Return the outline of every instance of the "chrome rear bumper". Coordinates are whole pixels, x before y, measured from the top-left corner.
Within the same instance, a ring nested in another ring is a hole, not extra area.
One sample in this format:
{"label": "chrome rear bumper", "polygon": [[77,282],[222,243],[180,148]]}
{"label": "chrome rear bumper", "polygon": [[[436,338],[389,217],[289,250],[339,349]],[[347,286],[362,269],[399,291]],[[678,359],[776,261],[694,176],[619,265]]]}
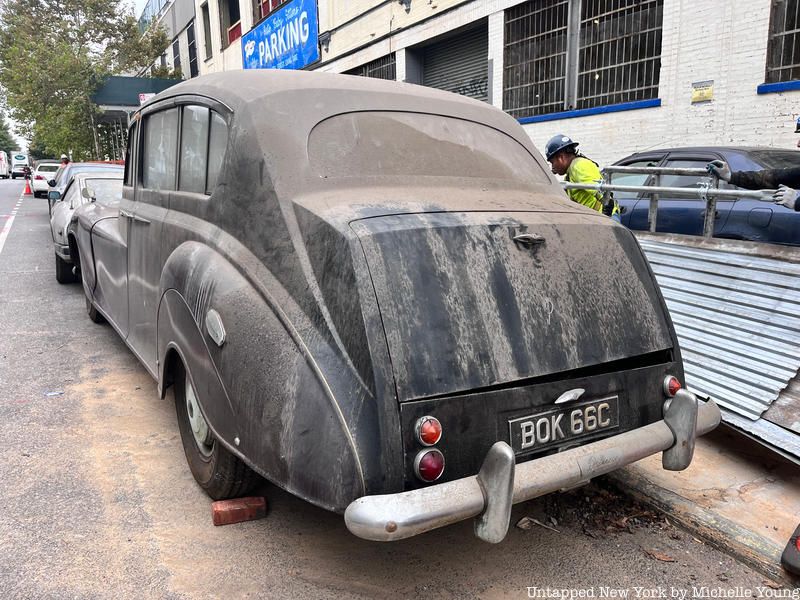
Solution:
{"label": "chrome rear bumper", "polygon": [[497,442],[490,450],[478,475],[410,491],[384,495],[364,496],[353,501],[345,511],[345,521],[349,530],[358,537],[375,541],[392,541],[406,538],[473,517],[479,517],[475,522],[476,536],[495,544],[505,537],[509,524],[511,505],[553,492],[578,486],[597,476],[605,474],[658,452],[663,452],[663,466],[671,471],[687,468],[692,457],[695,438],[714,429],[720,423],[720,412],[713,400],[702,402],[687,390],[681,390],[675,398],[665,403],[665,418],[646,426],[562,452],[516,465],[513,452],[506,442]]}

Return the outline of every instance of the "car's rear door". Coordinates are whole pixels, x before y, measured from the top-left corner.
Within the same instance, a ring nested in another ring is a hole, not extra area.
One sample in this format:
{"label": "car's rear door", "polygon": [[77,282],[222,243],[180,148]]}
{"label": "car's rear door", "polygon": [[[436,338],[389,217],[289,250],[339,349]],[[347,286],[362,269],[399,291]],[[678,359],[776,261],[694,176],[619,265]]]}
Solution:
{"label": "car's rear door", "polygon": [[[706,202],[699,197],[693,198],[682,198],[659,193],[657,224],[657,231],[690,235],[702,235],[706,209]],[[678,152],[671,152],[661,166],[669,168],[705,168],[710,161],[721,159],[720,154],[695,152],[690,153]],[[698,189],[704,184],[710,184],[714,181],[711,176],[686,175],[661,175],[660,187]],[[634,229],[648,229],[648,220],[649,198],[642,198],[637,204],[631,216],[630,227]],[[715,235],[721,232],[735,199],[718,197],[715,215]]]}

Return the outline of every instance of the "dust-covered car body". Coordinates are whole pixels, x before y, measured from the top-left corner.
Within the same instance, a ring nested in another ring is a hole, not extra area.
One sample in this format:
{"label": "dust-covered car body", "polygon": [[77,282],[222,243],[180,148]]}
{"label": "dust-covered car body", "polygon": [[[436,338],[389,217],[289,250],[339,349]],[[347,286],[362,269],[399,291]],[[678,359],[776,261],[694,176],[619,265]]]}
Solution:
{"label": "dust-covered car body", "polygon": [[[697,399],[682,390],[670,402],[684,425],[670,426],[665,420],[664,378],[684,375],[675,334],[651,272],[632,234],[611,220],[569,202],[517,122],[483,103],[416,86],[320,73],[268,71],[218,73],[175,85],[138,111],[131,127],[125,186],[118,216],[80,214],[76,238],[90,314],[106,316],[157,381],[162,395],[173,383],[184,446],[194,477],[215,498],[230,494],[210,480],[215,453],[223,451],[283,488],[326,509],[345,512],[350,531],[369,539],[397,539],[478,514],[483,521],[477,533],[492,542],[503,538],[511,502],[538,494],[522,468],[555,458],[579,466],[581,480],[664,449],[674,469],[688,465],[697,421]],[[698,430],[713,427],[716,407],[708,402]],[[546,483],[555,490],[573,469],[566,466]],[[644,445],[621,437],[631,433],[647,440]],[[604,456],[585,449],[607,445]]]}

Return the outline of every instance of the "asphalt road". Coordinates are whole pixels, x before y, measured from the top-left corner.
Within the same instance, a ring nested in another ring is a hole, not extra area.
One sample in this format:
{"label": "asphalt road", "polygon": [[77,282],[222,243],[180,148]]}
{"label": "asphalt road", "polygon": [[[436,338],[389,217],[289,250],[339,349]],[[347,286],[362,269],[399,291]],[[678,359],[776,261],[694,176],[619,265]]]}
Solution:
{"label": "asphalt road", "polygon": [[257,492],[267,496],[270,512],[263,520],[222,527],[212,526],[210,501],[194,483],[184,459],[171,398],[159,400],[154,382],[109,325],[94,325],[86,315],[81,286],[57,284],[45,200],[21,196],[24,182],[0,179],[0,598],[84,598],[341,597],[512,598],[546,597],[547,588],[575,590],[601,597],[601,586],[627,591],[629,597],[670,597],[673,588],[693,593],[692,587],[728,590],[763,586],[764,577],[669,525],[664,519],[594,485],[514,507],[513,522],[527,515],[541,522],[526,531],[513,526],[505,542],[492,547],[474,538],[469,521],[394,544],[369,543],[349,535],[340,516],[315,508],[265,483]]}

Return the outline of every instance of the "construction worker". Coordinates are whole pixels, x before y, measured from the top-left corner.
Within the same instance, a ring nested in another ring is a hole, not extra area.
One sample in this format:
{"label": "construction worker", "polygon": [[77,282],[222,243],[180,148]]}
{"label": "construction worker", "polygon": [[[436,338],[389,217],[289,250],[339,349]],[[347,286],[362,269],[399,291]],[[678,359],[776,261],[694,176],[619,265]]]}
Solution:
{"label": "construction worker", "polygon": [[766,169],[758,171],[738,171],[732,172],[728,164],[720,159],[707,164],[707,170],[721,179],[741,188],[754,190],[778,188],[773,195],[773,201],[796,211],[800,211],[800,194],[796,191],[800,186],[800,166],[776,169]]}
{"label": "construction worker", "polygon": [[[597,164],[577,151],[578,144],[566,135],[560,134],[553,137],[548,141],[545,149],[546,159],[550,162],[553,174],[564,176],[566,181],[576,183],[597,184],[602,183],[603,179]],[[571,189],[565,191],[573,201],[605,214],[619,221],[619,206],[613,199],[606,207],[603,202],[603,195],[600,191]]]}

